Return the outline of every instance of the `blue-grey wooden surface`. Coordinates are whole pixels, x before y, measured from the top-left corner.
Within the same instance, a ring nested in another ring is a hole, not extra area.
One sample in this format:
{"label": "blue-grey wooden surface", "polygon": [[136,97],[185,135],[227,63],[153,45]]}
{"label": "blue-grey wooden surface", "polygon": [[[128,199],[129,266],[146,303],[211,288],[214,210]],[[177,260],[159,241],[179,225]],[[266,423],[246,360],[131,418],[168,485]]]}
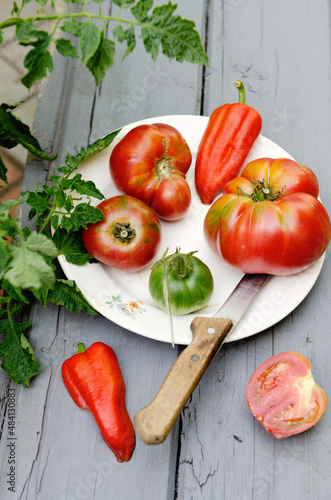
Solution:
{"label": "blue-grey wooden surface", "polygon": [[[317,426],[302,434],[283,440],[272,438],[253,418],[246,405],[245,390],[248,379],[258,365],[273,354],[288,350],[299,352],[310,359],[316,380],[331,399],[330,336],[330,254],[328,250],[322,272],[310,294],[289,316],[266,331],[248,339],[228,344],[217,354],[186,406],[174,429],[162,445],[148,447],[137,438],[137,446],[130,463],[118,464],[98,433],[91,415],[74,405],[62,383],[60,372],[62,361],[73,354],[77,340],[104,341],[113,347],[118,356],[127,388],[127,406],[131,416],[151,401],[180,349],[126,331],[105,319],[72,314],[60,307],[32,304],[30,318],[33,322],[30,339],[41,365],[41,371],[28,390],[10,383],[4,372],[0,372],[0,408],[2,420],[0,450],[0,498],[4,500],[113,500],[176,500],[282,500],[328,500],[331,496],[331,414],[329,408]],[[247,102],[259,110],[263,119],[262,133],[280,145],[299,161],[310,166],[320,179],[321,197],[330,214],[331,112],[330,2],[326,0],[180,0],[178,10],[182,16],[193,19],[205,43],[210,60],[208,68],[170,61],[161,55],[155,64],[140,46],[123,64],[119,50],[114,68],[108,73],[100,88],[95,91],[92,77],[80,63],[57,58],[55,71],[41,86],[34,132],[47,152],[58,152],[58,159],[50,164],[29,160],[23,188],[33,189],[37,182],[45,182],[52,171],[63,163],[64,157],[121,125],[149,117],[176,114],[209,114],[220,104],[234,100],[233,81],[241,78],[245,84]],[[8,429],[6,392],[14,387],[16,396],[16,464],[15,493],[8,491]]]}

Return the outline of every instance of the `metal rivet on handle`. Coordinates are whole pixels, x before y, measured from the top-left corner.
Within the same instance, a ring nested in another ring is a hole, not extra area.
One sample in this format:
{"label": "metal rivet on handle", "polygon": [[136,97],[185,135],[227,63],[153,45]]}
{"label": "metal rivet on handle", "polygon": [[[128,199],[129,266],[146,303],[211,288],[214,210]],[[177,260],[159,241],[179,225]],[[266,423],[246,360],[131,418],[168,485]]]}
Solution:
{"label": "metal rivet on handle", "polygon": [[214,334],[216,330],[214,329],[216,328],[210,327],[207,328],[207,333],[210,334]]}
{"label": "metal rivet on handle", "polygon": [[195,354],[191,356],[191,360],[195,362],[199,360],[201,358],[197,355]]}

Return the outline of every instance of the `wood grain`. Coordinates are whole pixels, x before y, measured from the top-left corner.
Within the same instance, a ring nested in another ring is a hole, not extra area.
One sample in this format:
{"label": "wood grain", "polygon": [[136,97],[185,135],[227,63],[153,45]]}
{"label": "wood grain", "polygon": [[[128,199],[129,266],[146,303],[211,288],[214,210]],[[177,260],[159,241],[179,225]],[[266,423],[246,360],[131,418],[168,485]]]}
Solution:
{"label": "wood grain", "polygon": [[[118,464],[104,442],[89,413],[76,407],[63,386],[59,370],[63,360],[74,353],[80,340],[87,345],[98,340],[108,343],[117,353],[127,388],[127,406],[131,417],[151,402],[182,348],[141,337],[102,318],[69,313],[60,307],[31,305],[29,317],[33,322],[30,340],[41,363],[41,373],[26,390],[9,382],[5,373],[0,372],[0,498],[4,500],[128,500],[283,500],[329,500],[331,488],[331,418],[328,408],[320,423],[305,433],[280,441],[270,436],[252,416],[245,402],[245,389],[250,375],[260,363],[278,352],[293,350],[308,357],[317,383],[331,396],[330,356],[331,352],[330,253],[328,249],[322,272],[309,295],[290,315],[266,331],[248,339],[225,345],[212,359],[207,372],[200,380],[164,443],[158,446],[148,446],[139,439],[132,460],[126,464]],[[181,15],[194,20],[205,42],[210,60],[210,66],[204,69],[187,63],[179,64],[161,55],[155,64],[139,45],[123,64],[119,52],[114,67],[96,91],[92,76],[77,62],[56,57],[56,69],[42,85],[33,131],[48,153],[58,152],[58,158],[50,164],[29,159],[23,189],[34,189],[38,181],[45,183],[52,172],[63,163],[66,153],[74,153],[87,143],[124,124],[149,117],[171,114],[210,114],[217,105],[238,99],[233,81],[241,79],[246,87],[246,102],[259,110],[263,120],[262,133],[284,148],[297,160],[311,167],[319,177],[321,198],[330,214],[331,106],[330,2],[326,0],[259,1],[247,0],[209,0],[202,2],[182,0],[178,8]],[[8,492],[8,388],[14,389],[16,398],[16,492]],[[292,282],[293,294],[304,285],[299,279]],[[108,0],[101,5],[109,10],[112,3]]]}

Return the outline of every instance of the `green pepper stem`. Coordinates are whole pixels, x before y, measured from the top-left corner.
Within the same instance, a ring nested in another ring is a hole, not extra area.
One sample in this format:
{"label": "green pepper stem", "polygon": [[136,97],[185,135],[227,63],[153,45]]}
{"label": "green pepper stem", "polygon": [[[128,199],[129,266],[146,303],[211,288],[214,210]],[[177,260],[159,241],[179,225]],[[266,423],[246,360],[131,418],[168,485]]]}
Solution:
{"label": "green pepper stem", "polygon": [[85,347],[83,343],[78,343],[78,353],[82,353],[85,352],[86,348],[85,350]]}
{"label": "green pepper stem", "polygon": [[235,85],[238,89],[239,94],[239,98],[238,102],[241,104],[245,104],[245,89],[243,84],[241,81],[237,80],[235,83]]}

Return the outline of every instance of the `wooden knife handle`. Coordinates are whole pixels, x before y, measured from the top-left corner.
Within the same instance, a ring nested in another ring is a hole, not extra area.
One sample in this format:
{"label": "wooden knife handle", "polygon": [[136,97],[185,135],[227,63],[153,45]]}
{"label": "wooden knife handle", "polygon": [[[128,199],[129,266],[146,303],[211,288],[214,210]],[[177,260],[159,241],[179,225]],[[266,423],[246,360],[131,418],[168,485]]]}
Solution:
{"label": "wooden knife handle", "polygon": [[134,420],[135,428],[140,438],[147,444],[158,444],[164,441],[194,389],[205,371],[211,360],[224,341],[232,325],[232,320],[220,318],[208,318],[196,317],[191,324],[193,338],[192,342],[184,349],[171,368],[153,401],[146,407],[136,413]]}

